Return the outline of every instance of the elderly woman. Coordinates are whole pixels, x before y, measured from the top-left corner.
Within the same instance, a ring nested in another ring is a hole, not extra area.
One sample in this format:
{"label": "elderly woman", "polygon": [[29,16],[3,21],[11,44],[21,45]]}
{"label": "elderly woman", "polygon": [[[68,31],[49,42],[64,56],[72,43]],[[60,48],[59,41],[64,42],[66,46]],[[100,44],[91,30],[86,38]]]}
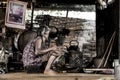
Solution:
{"label": "elderly woman", "polygon": [[51,67],[52,62],[53,62],[56,57],[48,52],[56,50],[57,47],[56,46],[48,47],[48,42],[47,42],[50,30],[48,26],[44,26],[43,28],[38,29],[37,37],[29,42],[24,49],[23,54],[23,61],[24,67],[31,65],[36,65],[41,66],[43,62],[48,61],[48,62],[44,71],[45,74],[47,74],[51,75],[55,73],[54,71],[50,69]]}

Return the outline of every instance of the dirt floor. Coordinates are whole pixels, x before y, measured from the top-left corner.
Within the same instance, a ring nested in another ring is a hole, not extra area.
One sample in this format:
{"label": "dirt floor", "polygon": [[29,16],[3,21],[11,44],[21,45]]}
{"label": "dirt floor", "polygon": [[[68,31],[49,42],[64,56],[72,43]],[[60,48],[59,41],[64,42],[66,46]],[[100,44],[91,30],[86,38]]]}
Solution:
{"label": "dirt floor", "polygon": [[0,80],[114,80],[114,75],[110,75],[100,74],[93,74],[79,73],[65,73],[59,74],[52,76],[46,75],[42,73],[33,74],[29,74],[24,72],[16,72],[12,73],[2,74],[0,76]]}

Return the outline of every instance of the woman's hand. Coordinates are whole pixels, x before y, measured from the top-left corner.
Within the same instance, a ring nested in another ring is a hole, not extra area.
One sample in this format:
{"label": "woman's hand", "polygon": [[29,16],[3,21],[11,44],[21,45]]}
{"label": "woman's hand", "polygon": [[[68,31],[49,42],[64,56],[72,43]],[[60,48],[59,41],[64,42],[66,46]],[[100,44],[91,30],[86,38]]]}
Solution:
{"label": "woman's hand", "polygon": [[56,50],[57,48],[57,46],[53,46],[52,48],[51,46],[51,50]]}

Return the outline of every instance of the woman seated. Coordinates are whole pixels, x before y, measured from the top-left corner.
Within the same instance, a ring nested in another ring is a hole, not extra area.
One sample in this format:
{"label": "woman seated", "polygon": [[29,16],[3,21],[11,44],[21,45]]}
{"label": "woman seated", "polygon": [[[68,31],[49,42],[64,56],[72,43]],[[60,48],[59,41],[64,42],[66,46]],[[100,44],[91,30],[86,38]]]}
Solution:
{"label": "woman seated", "polygon": [[49,34],[50,30],[51,29],[47,26],[45,26],[40,28],[39,28],[37,32],[37,37],[29,42],[24,49],[23,54],[23,61],[24,67],[31,65],[35,65],[42,66],[42,63],[48,61],[48,62],[44,71],[45,75],[46,74],[52,75],[56,73],[55,71],[51,70],[51,65],[54,60],[56,57],[56,56],[51,54],[50,51],[52,51],[56,50],[57,47],[55,46],[49,47],[48,44],[48,40],[47,42]]}

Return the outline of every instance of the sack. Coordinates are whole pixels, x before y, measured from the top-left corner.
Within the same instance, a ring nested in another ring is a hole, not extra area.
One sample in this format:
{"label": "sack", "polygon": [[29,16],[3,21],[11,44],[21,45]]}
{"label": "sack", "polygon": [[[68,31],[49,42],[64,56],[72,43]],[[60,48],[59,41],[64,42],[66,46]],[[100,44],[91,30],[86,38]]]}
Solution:
{"label": "sack", "polygon": [[83,67],[82,63],[83,65],[82,53],[78,50],[80,49],[76,50],[71,50],[73,49],[70,50],[62,55],[58,56],[54,61],[52,65],[52,69],[58,72],[66,71],[69,72],[78,72],[82,71],[82,65]]}
{"label": "sack", "polygon": [[3,47],[0,51],[0,64],[1,62],[0,67],[0,74],[3,74],[7,72],[7,67],[6,66],[8,62],[8,58],[7,53],[6,55]]}
{"label": "sack", "polygon": [[52,69],[58,72],[63,71],[65,67],[65,56],[63,55],[61,55],[57,57],[52,64]]}
{"label": "sack", "polygon": [[77,40],[73,40],[71,41],[70,42],[70,47],[67,49],[69,54],[69,66],[74,69],[75,68],[81,68],[82,66],[82,55],[83,57],[82,52],[80,52],[79,46],[78,48],[79,42]]}
{"label": "sack", "polygon": [[79,68],[81,69],[82,67],[82,61],[83,63],[82,57],[82,53],[80,51],[70,50],[69,53],[69,65],[72,69]]}
{"label": "sack", "polygon": [[5,52],[3,47],[0,51],[0,62],[6,62],[7,60],[7,55],[5,55]]}

